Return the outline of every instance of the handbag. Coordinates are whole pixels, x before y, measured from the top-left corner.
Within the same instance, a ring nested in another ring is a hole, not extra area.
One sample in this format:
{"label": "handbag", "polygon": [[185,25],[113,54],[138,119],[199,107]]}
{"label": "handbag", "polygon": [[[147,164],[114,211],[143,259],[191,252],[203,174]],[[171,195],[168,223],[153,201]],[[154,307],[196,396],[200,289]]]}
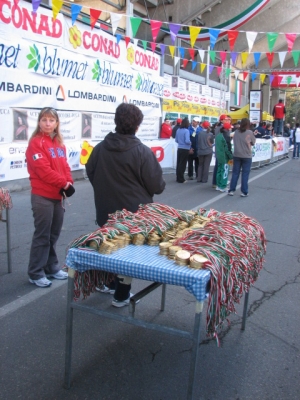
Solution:
{"label": "handbag", "polygon": [[66,189],[64,189],[62,188],[59,193],[65,198],[67,197],[71,197],[75,192],[75,190],[74,186],[70,184],[68,188]]}

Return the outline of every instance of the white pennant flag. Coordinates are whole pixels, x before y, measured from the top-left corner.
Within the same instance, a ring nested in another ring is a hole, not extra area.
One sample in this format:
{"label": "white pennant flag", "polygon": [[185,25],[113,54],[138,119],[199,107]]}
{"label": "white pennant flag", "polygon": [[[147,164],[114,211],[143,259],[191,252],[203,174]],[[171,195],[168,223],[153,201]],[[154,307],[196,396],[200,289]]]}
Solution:
{"label": "white pennant flag", "polygon": [[235,75],[235,79],[237,79],[239,75],[240,71],[239,70],[235,70],[234,73]]}
{"label": "white pennant flag", "polygon": [[278,52],[280,63],[280,64],[282,68],[287,52],[288,51],[283,51],[285,52]]}
{"label": "white pennant flag", "polygon": [[204,50],[203,49],[199,49],[198,52],[200,56],[201,60],[202,64],[203,63],[204,57]]}
{"label": "white pennant flag", "polygon": [[296,78],[296,84],[297,86],[295,87],[298,87],[300,82],[300,77],[296,77],[295,80]]}
{"label": "white pennant flag", "polygon": [[175,55],[174,59],[175,63],[174,62],[174,67],[176,67],[180,59],[180,57],[176,57]]}
{"label": "white pennant flag", "polygon": [[133,38],[134,49],[135,48],[137,48],[139,39],[135,38]]}
{"label": "white pennant flag", "polygon": [[124,15],[114,13],[110,13],[111,22],[112,26],[112,31],[114,36],[115,34],[117,29],[119,25],[120,20],[123,16]]}
{"label": "white pennant flag", "polygon": [[250,53],[254,44],[257,34],[257,32],[246,32],[246,35],[248,43],[249,50],[248,52]]}

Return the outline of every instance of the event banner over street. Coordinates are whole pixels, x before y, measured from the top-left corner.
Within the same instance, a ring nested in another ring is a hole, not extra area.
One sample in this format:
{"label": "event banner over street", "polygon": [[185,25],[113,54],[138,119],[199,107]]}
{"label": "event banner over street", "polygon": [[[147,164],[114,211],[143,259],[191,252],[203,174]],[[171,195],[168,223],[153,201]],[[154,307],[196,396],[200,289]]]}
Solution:
{"label": "event banner over street", "polygon": [[17,2],[6,0],[0,0],[0,7],[0,121],[2,128],[0,135],[0,142],[5,143],[27,141],[36,124],[36,119],[39,109],[46,106],[56,107],[61,118],[62,132],[66,141],[87,138],[98,141],[103,139],[108,132],[115,129],[113,118],[116,107],[123,102],[133,103],[140,107],[145,117],[137,136],[143,139],[156,139],[159,131],[159,118],[161,114],[161,106],[160,99],[163,95],[163,79],[160,75],[160,58],[156,54],[136,47],[129,42],[127,49],[124,41],[117,43],[116,38],[97,28],[91,30],[90,26],[77,22],[72,26],[71,20],[59,13],[55,21],[51,11],[40,6],[36,14],[32,14],[32,4],[21,1]]}

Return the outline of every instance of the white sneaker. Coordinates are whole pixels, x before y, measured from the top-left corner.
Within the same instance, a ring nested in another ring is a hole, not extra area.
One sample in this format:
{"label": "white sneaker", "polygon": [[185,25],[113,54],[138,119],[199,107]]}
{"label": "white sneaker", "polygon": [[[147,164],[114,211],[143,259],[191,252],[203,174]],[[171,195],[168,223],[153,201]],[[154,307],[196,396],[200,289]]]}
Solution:
{"label": "white sneaker", "polygon": [[[121,301],[114,299],[113,298],[112,305],[115,307],[119,308],[121,307],[128,306],[130,302],[130,298],[135,295],[132,293],[130,293],[130,295],[128,299]],[[134,303],[138,304],[140,300],[138,300]]]}
{"label": "white sneaker", "polygon": [[216,187],[216,191],[225,192],[227,191],[227,189],[223,189],[218,187]]}
{"label": "white sneaker", "polygon": [[29,282],[36,285],[36,286],[41,287],[47,287],[51,286],[52,282],[45,277],[43,277],[36,280],[30,279],[29,278]]}
{"label": "white sneaker", "polygon": [[63,280],[68,278],[68,273],[63,271],[64,270],[59,270],[57,273],[53,274],[46,274],[47,278],[52,278],[60,280]]}
{"label": "white sneaker", "polygon": [[98,291],[102,293],[113,294],[115,293],[115,289],[111,289],[105,285],[103,285],[99,287],[96,287],[96,291]]}

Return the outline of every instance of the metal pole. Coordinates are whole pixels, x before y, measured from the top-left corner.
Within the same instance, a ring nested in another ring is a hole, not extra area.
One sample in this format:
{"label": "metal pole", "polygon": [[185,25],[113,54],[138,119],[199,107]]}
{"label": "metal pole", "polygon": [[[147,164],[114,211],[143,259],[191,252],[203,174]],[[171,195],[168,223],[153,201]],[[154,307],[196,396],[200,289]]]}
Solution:
{"label": "metal pole", "polygon": [[242,325],[241,330],[245,330],[246,320],[247,316],[247,312],[249,296],[249,292],[246,292],[245,295],[244,306],[243,310]]}
{"label": "metal pole", "polygon": [[9,208],[6,208],[6,222],[7,240],[7,253],[8,269],[8,273],[10,273],[12,272],[11,261],[11,244],[10,225],[10,212]]}
{"label": "metal pole", "polygon": [[74,282],[75,270],[69,268],[68,273],[68,280],[67,303],[67,313],[66,332],[66,336],[65,359],[65,374],[64,385],[65,389],[69,389],[71,385],[71,370],[72,348],[73,322],[73,310],[72,305],[74,293]]}

